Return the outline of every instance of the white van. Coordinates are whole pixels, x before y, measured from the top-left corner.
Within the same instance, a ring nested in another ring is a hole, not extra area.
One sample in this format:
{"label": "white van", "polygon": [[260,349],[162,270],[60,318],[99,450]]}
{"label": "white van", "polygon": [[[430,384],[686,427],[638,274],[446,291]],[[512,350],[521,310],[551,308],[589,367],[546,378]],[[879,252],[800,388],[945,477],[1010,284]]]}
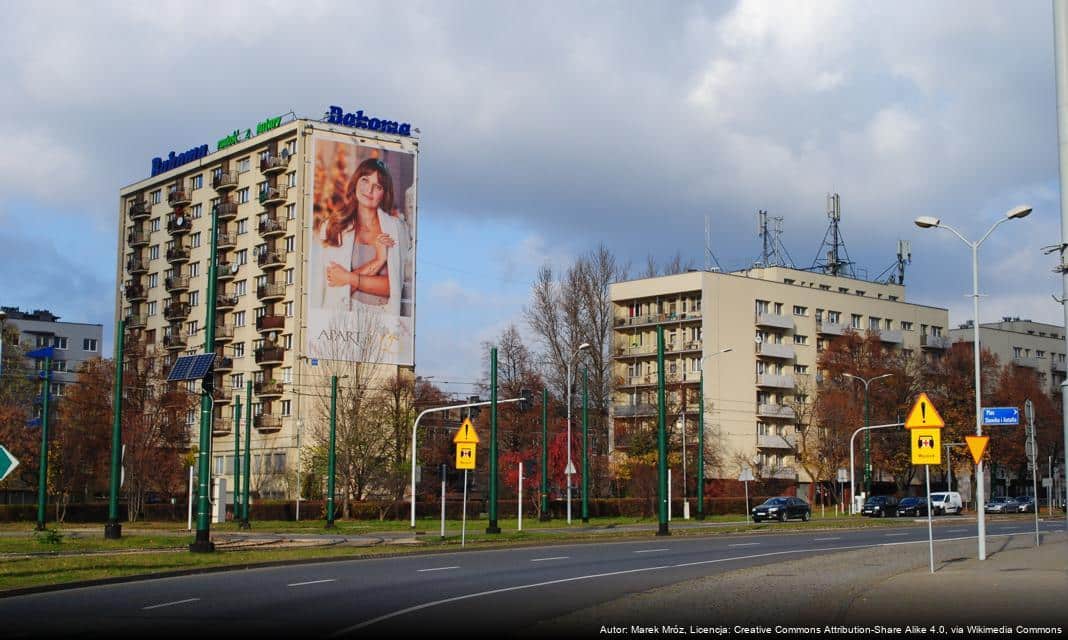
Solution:
{"label": "white van", "polygon": [[963,510],[963,504],[961,496],[959,492],[951,491],[935,492],[930,494],[933,515],[961,514]]}

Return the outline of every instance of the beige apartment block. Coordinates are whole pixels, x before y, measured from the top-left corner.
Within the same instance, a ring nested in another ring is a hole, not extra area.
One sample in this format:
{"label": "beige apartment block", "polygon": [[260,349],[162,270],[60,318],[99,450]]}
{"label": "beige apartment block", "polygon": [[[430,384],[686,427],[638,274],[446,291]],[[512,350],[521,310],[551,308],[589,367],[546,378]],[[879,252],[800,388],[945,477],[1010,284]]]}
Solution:
{"label": "beige apartment block", "polygon": [[[1059,394],[1061,383],[1065,380],[1067,369],[1065,350],[1065,330],[1061,326],[1036,322],[1016,317],[1004,317],[1002,321],[980,324],[980,346],[996,355],[1001,365],[1009,363],[1035,370],[1041,387],[1051,394]],[[954,341],[974,343],[974,325],[969,322],[951,330],[949,334]]]}
{"label": "beige apartment block", "polygon": [[[791,480],[803,485],[812,482],[794,462],[796,413],[790,404],[798,397],[815,398],[818,354],[829,340],[849,329],[877,332],[890,346],[916,352],[940,353],[948,347],[948,310],[906,302],[904,285],[873,282],[782,267],[766,267],[729,273],[701,271],[615,283],[609,289],[614,308],[612,425],[609,447],[625,449],[636,429],[655,429],[657,417],[656,392],[657,379],[656,326],[664,325],[666,381],[673,394],[667,399],[669,428],[677,430],[684,420],[693,434],[698,420],[698,390],[704,393],[706,447],[718,447],[723,465],[705,470],[707,478],[738,479],[742,464],[750,464],[761,477]],[[676,394],[684,389],[686,402]]]}
{"label": "beige apartment block", "polygon": [[[119,206],[116,318],[124,319],[127,333],[167,354],[168,360],[204,351],[210,261],[216,260],[215,381],[212,449],[214,477],[225,477],[232,497],[235,443],[233,412],[238,398],[246,406],[246,382],[252,381],[252,489],[265,498],[295,498],[294,471],[299,464],[298,444],[308,445],[313,430],[324,428],[323,393],[328,394],[330,373],[344,372],[344,366],[331,366],[328,354],[309,352],[308,321],[310,232],[314,176],[318,170],[312,141],[324,139],[418,155],[418,140],[309,119],[271,120],[211,141],[153,167],[166,170],[120,189]],[[414,188],[394,198],[403,215],[414,220]],[[191,446],[199,442],[199,410],[188,415]],[[375,362],[379,379],[412,367]],[[217,253],[211,256],[213,208],[218,218]],[[244,450],[245,408],[240,416],[241,445]],[[200,392],[199,383],[187,383],[191,392]]]}

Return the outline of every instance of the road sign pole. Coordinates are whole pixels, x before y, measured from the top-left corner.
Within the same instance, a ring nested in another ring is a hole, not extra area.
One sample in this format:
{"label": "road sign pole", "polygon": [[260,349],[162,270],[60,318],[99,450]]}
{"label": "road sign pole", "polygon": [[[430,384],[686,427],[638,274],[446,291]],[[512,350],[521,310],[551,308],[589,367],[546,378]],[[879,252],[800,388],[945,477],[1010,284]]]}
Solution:
{"label": "road sign pole", "polygon": [[588,366],[584,366],[583,389],[582,422],[582,498],[581,518],[583,523],[589,523],[589,469],[588,450],[589,446],[588,437]]}
{"label": "road sign pole", "polygon": [[1025,446],[1028,449],[1027,453],[1028,465],[1032,473],[1035,531],[1035,537],[1036,547],[1040,546],[1039,523],[1038,515],[1039,507],[1037,488],[1037,479],[1036,460],[1037,452],[1035,438],[1035,429],[1033,403],[1029,398],[1025,403],[1025,413],[1027,420],[1026,434],[1029,439]]}
{"label": "road sign pole", "polygon": [[657,342],[657,390],[658,412],[658,516],[658,527],[657,536],[663,536],[670,535],[668,520],[668,502],[667,452],[666,433],[665,397],[664,352],[664,332],[663,325],[658,324],[656,328]]}
{"label": "road sign pole", "polygon": [[446,491],[447,471],[447,467],[444,463],[440,465],[441,485],[441,503],[440,507],[441,515],[441,524],[440,537],[443,541],[445,538],[445,527],[446,505]]}
{"label": "road sign pole", "polygon": [[[210,506],[211,460],[213,398],[206,392],[202,392],[201,396],[198,467],[197,527],[194,542],[189,545],[190,552],[198,553],[212,552],[216,549],[210,539]],[[218,253],[218,214],[217,207],[212,207],[210,234],[210,252],[208,261],[206,313],[203,350],[205,354],[213,354],[215,350],[216,292],[216,285]]]}
{"label": "road sign pole", "polygon": [[40,455],[37,520],[36,531],[42,531],[46,529],[45,523],[47,496],[48,437],[49,401],[51,393],[51,355],[47,355],[44,359],[44,373],[41,428],[42,432]]}
{"label": "road sign pole", "polygon": [[334,528],[334,503],[336,460],[336,415],[337,385],[338,377],[334,374],[331,379],[330,430],[328,460],[327,511],[325,528],[330,529]]}
{"label": "road sign pole", "polygon": [[541,512],[539,518],[541,522],[549,521],[551,517],[549,509],[548,480],[549,476],[547,442],[547,430],[548,422],[547,417],[548,397],[548,393],[547,389],[543,389],[542,398],[542,424],[541,447]]}
{"label": "road sign pole", "polygon": [[934,573],[933,537],[933,532],[932,511],[930,499],[930,465],[925,465],[926,485],[926,491],[927,509],[928,521],[929,543],[930,569],[931,573]]}
{"label": "road sign pole", "polygon": [[522,531],[522,518],[523,496],[522,487],[523,489],[523,464],[520,460],[518,464],[518,490],[517,511],[518,525],[517,527],[518,531]]}
{"label": "road sign pole", "polygon": [[697,469],[697,483],[696,492],[697,506],[696,519],[702,521],[705,519],[704,504],[704,400],[703,363],[701,363],[701,367],[698,402],[699,407],[698,427],[699,425],[698,438],[698,454],[696,463]]}
{"label": "road sign pole", "polygon": [[489,484],[490,492],[488,510],[489,521],[486,530],[486,534],[498,534],[502,532],[498,524],[498,512],[497,508],[498,490],[498,458],[497,435],[498,422],[497,401],[497,347],[492,347],[491,352],[491,387],[490,391],[491,413],[490,420],[491,426],[490,441]]}
{"label": "road sign pole", "polygon": [[121,539],[121,527],[119,521],[118,496],[121,472],[121,446],[122,388],[123,382],[125,320],[118,320],[116,331],[115,370],[113,398],[113,414],[110,479],[109,486],[109,501],[108,520],[105,526],[104,535],[105,539]]}
{"label": "road sign pole", "polygon": [[466,532],[467,493],[468,477],[468,470],[464,469],[463,492],[462,521],[461,547],[465,546]]}
{"label": "road sign pole", "polygon": [[242,459],[240,446],[241,438],[240,432],[241,418],[241,399],[239,395],[235,402],[233,421],[234,425],[235,441],[235,446],[233,458],[234,472],[233,497],[233,521],[240,521],[241,484],[240,482],[241,472],[240,468]]}

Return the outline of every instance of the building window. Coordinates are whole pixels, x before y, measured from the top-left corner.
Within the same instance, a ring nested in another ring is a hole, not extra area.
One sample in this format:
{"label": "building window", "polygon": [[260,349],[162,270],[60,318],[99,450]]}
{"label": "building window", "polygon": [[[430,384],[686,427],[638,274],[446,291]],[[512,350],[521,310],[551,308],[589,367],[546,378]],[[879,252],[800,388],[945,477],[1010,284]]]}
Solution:
{"label": "building window", "polygon": [[199,262],[193,262],[189,264],[189,274],[190,278],[199,276]]}
{"label": "building window", "polygon": [[52,346],[57,349],[64,350],[68,349],[68,340],[66,337],[54,336],[52,342]]}
{"label": "building window", "polygon": [[808,344],[807,340],[807,336],[795,334],[794,337],[794,344],[799,345],[804,345]]}
{"label": "building window", "polygon": [[295,155],[297,147],[297,141],[295,139],[285,142],[285,151],[287,151],[289,155]]}
{"label": "building window", "polygon": [[191,337],[196,335],[199,330],[199,320],[194,320],[186,323],[186,334]]}
{"label": "building window", "polygon": [[862,316],[859,314],[851,314],[851,328],[857,329],[861,329]]}
{"label": "building window", "polygon": [[1041,350],[1036,350],[1036,357],[1044,359],[1046,356],[1046,352]]}
{"label": "building window", "polygon": [[281,400],[281,416],[291,416],[291,400]]}
{"label": "building window", "polygon": [[855,293],[858,296],[863,296],[865,295],[865,291],[860,290],[856,290]]}
{"label": "building window", "polygon": [[794,370],[795,374],[808,374],[808,365],[795,365]]}
{"label": "building window", "polygon": [[294,302],[290,301],[286,301],[284,305],[285,315],[287,317],[293,317]]}
{"label": "building window", "polygon": [[244,374],[242,373],[231,375],[231,388],[236,389],[241,389],[244,385]]}
{"label": "building window", "polygon": [[942,327],[938,326],[932,326],[931,329],[931,335],[936,336],[941,336],[942,334]]}
{"label": "building window", "polygon": [[148,281],[148,288],[150,289],[154,288],[158,286],[158,273],[149,274]]}
{"label": "building window", "polygon": [[827,318],[828,322],[835,324],[839,324],[841,317],[841,313],[837,311],[827,310]]}
{"label": "building window", "polygon": [[900,326],[902,331],[913,331],[913,323],[908,321],[901,321]]}
{"label": "building window", "polygon": [[293,368],[287,367],[281,369],[282,373],[282,379],[283,383],[287,384],[291,384],[293,382],[292,369]]}
{"label": "building window", "polygon": [[286,216],[288,220],[296,219],[296,205],[292,203],[286,205]]}
{"label": "building window", "polygon": [[877,317],[869,317],[869,329],[876,331],[880,329],[880,323],[881,319]]}
{"label": "building window", "polygon": [[249,157],[245,157],[238,160],[236,164],[236,168],[238,173],[242,173],[250,171],[251,162]]}
{"label": "building window", "polygon": [[287,253],[291,253],[295,251],[295,236],[289,236],[285,238],[285,250]]}
{"label": "building window", "polygon": [[191,291],[188,296],[188,301],[190,306],[193,307],[199,306],[199,290],[195,291]]}
{"label": "building window", "polygon": [[262,181],[256,185],[257,189],[258,195],[262,198],[266,192],[268,187],[268,181]]}
{"label": "building window", "polygon": [[892,320],[890,319],[885,319],[884,322],[884,328],[887,332],[888,331],[892,330]]}
{"label": "building window", "polygon": [[196,232],[191,235],[190,244],[190,248],[199,248],[201,245],[201,232]]}
{"label": "building window", "polygon": [[234,322],[234,327],[241,327],[245,326],[246,322],[246,311],[238,311],[233,314]]}
{"label": "building window", "polygon": [[797,305],[793,305],[793,315],[798,316],[807,316],[807,307]]}
{"label": "building window", "polygon": [[83,340],[83,351],[96,352],[98,348],[98,342],[96,339],[88,338]]}
{"label": "building window", "polygon": [[159,258],[159,252],[160,248],[159,245],[152,245],[149,250],[149,260],[155,260]]}
{"label": "building window", "polygon": [[246,218],[237,221],[237,232],[236,230],[237,235],[243,235],[248,233],[248,219]]}
{"label": "building window", "polygon": [[157,217],[152,219],[150,224],[150,228],[152,232],[156,232],[160,230],[161,225],[160,218]]}
{"label": "building window", "polygon": [[248,260],[248,249],[240,249],[235,254],[235,259],[236,264],[241,265],[247,264]]}
{"label": "building window", "polygon": [[285,334],[282,338],[283,347],[288,350],[292,349],[292,334]]}
{"label": "building window", "polygon": [[783,303],[777,302],[775,303],[774,304],[774,311],[775,315],[782,315],[783,307]]}
{"label": "building window", "polygon": [[159,204],[161,201],[161,190],[157,190],[150,192],[150,200],[151,204]]}
{"label": "building window", "polygon": [[768,301],[762,300],[756,300],[755,304],[756,308],[756,313],[761,314],[765,314],[769,312],[770,304]]}
{"label": "building window", "polygon": [[190,216],[192,220],[201,219],[203,210],[202,204],[198,204],[190,206]]}
{"label": "building window", "polygon": [[287,180],[286,182],[288,187],[296,187],[296,172],[291,172],[287,174]]}
{"label": "building window", "polygon": [[290,268],[284,270],[284,281],[286,285],[292,285],[294,282],[294,269]]}
{"label": "building window", "polygon": [[245,345],[243,342],[239,342],[232,345],[232,351],[234,359],[244,357],[245,351]]}
{"label": "building window", "polygon": [[828,291],[831,289],[831,285],[821,284],[820,283],[819,288],[824,291]]}
{"label": "building window", "polygon": [[247,284],[246,280],[236,281],[234,287],[234,293],[236,297],[240,297],[246,295],[247,289]]}
{"label": "building window", "polygon": [[202,188],[203,184],[203,174],[199,174],[190,178],[190,190],[196,190]]}
{"label": "building window", "polygon": [[157,301],[150,301],[147,306],[147,316],[153,316],[157,315]]}
{"label": "building window", "polygon": [[249,202],[249,187],[241,188],[237,193],[236,202],[239,204],[243,204]]}

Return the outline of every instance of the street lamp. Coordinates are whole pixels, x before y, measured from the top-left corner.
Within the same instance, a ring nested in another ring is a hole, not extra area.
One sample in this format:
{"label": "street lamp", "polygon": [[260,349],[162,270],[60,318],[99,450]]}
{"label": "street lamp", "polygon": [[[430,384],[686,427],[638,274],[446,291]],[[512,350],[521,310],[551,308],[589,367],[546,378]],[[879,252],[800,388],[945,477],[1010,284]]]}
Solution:
{"label": "street lamp", "polygon": [[567,524],[571,524],[572,518],[572,487],[571,476],[573,472],[573,465],[571,455],[571,393],[572,379],[571,372],[572,362],[578,355],[581,351],[589,349],[592,346],[587,341],[581,344],[567,361],[567,397],[566,401],[567,405],[567,466],[565,471],[567,486]]}
{"label": "street lamp", "polygon": [[[883,378],[889,377],[893,374],[885,374],[868,379],[848,373],[843,373],[842,375],[849,378],[860,381],[864,384],[865,392],[865,427],[870,426],[869,397],[869,386],[871,382]],[[864,472],[865,480],[865,491],[866,495],[870,495],[871,491],[872,471],[870,457],[870,430],[865,430],[865,468]],[[855,500],[855,496],[851,495],[851,500]]]}
{"label": "street lamp", "polygon": [[[951,226],[942,224],[938,218],[922,216],[915,219],[915,224],[921,228],[943,228],[949,230],[971,248],[972,253],[973,311],[973,347],[975,386],[975,404],[976,436],[982,436],[980,353],[979,329],[978,248],[999,225],[1009,220],[1021,219],[1032,213],[1032,207],[1025,205],[1020,205],[1006,212],[1004,216],[995,222],[978,242],[971,242]],[[980,560],[986,560],[985,537],[985,519],[984,508],[985,494],[983,482],[984,475],[983,464],[981,460],[976,465],[976,506],[978,525],[978,555]]]}
{"label": "street lamp", "polygon": [[[699,401],[698,457],[697,498],[697,509],[696,520],[704,520],[703,486],[704,482],[704,388],[703,372],[704,370],[703,361],[708,358],[733,351],[732,347],[728,347],[708,354],[701,358],[700,366],[701,374],[700,378]],[[684,472],[684,486],[685,484],[685,470]]]}

